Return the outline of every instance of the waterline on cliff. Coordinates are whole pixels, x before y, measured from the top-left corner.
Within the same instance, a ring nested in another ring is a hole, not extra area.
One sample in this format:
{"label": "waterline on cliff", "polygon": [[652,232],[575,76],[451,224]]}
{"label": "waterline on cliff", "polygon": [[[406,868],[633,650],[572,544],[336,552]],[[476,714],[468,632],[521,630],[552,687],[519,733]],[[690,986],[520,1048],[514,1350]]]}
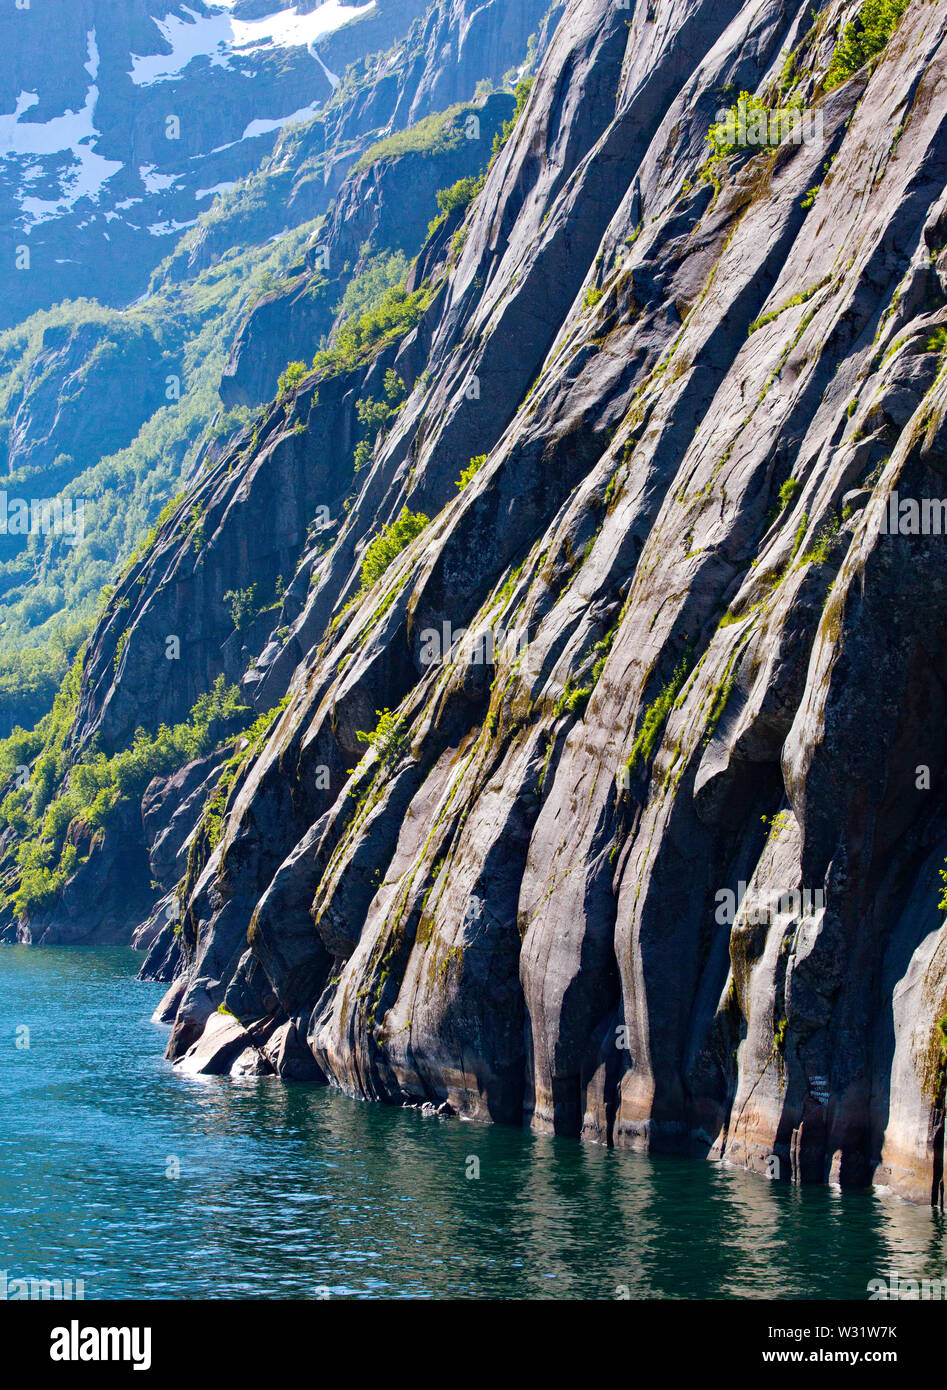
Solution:
{"label": "waterline on cliff", "polygon": [[944,1220],[936,1213],[874,1194],[791,1188],[715,1164],[647,1158],[495,1126],[468,1124],[351,1100],[334,1091],[260,1078],[183,1077],[161,1058],[165,1030],[148,1021],[162,989],[132,979],[138,959],[131,951],[8,947],[0,951],[0,1128],[5,1144],[0,1176],[0,1218],[8,1279],[82,1278],[86,1298],[331,1297],[658,1298],[867,1298],[868,1281],[894,1270],[919,1280],[947,1275]]}

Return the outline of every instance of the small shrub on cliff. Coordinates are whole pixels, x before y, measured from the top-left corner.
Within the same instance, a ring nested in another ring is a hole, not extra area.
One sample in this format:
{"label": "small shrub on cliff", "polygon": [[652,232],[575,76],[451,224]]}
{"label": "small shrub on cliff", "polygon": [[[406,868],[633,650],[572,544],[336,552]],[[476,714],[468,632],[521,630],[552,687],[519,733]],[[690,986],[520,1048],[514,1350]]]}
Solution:
{"label": "small shrub on cliff", "polygon": [[303,361],[294,361],[289,363],[278,379],[278,398],[281,399],[297,388],[309,373],[309,369]]}
{"label": "small shrub on cliff", "polygon": [[117,641],[113,659],[113,669],[117,672],[120,665],[123,652],[129,638],[129,630],[125,629],[120,635]]}
{"label": "small shrub on cliff", "polygon": [[812,544],[803,556],[803,561],[821,565],[827,560],[838,537],[840,526],[839,518],[833,516],[820,528],[815,537]]}
{"label": "small shrub on cliff", "polygon": [[236,631],[241,632],[250,626],[259,609],[259,604],[257,600],[257,585],[254,584],[243,590],[228,590],[223,597],[223,602],[229,605],[231,615]]}
{"label": "small shrub on cliff", "polygon": [[476,178],[469,176],[460,179],[453,185],[448,188],[438,191],[436,196],[438,205],[442,215],[448,216],[457,211],[466,209],[481,190],[485,182],[484,178]]}
{"label": "small shrub on cliff", "polygon": [[792,503],[802,488],[802,483],[800,479],[791,477],[784,482],[779,491],[779,502],[780,510],[783,510]]}
{"label": "small shrub on cliff", "polygon": [[412,513],[406,506],[395,521],[389,526],[385,526],[368,547],[363,558],[361,574],[361,592],[366,592],[388,568],[396,558],[429,523],[429,518],[422,513]]}
{"label": "small shrub on cliff", "polygon": [[463,490],[477,473],[486,461],[488,455],[481,455],[471,458],[469,466],[462,471],[460,478],[455,482],[458,489]]}
{"label": "small shrub on cliff", "polygon": [[802,137],[804,114],[796,98],[790,98],[786,106],[768,107],[761,98],[747,91],[741,91],[737,102],[723,114],[723,118],[712,123],[707,132],[706,139],[710,146],[710,154],[698,173],[700,178],[711,183],[715,190],[719,193],[721,169],[725,161],[741,151],[751,154],[760,150],[776,148],[788,140],[795,141]]}
{"label": "small shrub on cliff", "polygon": [[407,737],[407,728],[401,720],[387,708],[376,712],[378,723],[373,731],[359,731],[356,736],[358,741],[371,746],[382,764],[389,766],[397,760],[403,750]]}
{"label": "small shrub on cliff", "polygon": [[907,7],[909,0],[866,0],[854,20],[846,26],[835,48],[824,83],[825,90],[832,90],[850,77],[883,50],[897,27]]}
{"label": "small shrub on cliff", "polygon": [[204,502],[197,502],[192,505],[189,515],[189,536],[195,551],[199,551],[206,542],[206,532],[205,528],[206,518],[205,513],[206,509]]}

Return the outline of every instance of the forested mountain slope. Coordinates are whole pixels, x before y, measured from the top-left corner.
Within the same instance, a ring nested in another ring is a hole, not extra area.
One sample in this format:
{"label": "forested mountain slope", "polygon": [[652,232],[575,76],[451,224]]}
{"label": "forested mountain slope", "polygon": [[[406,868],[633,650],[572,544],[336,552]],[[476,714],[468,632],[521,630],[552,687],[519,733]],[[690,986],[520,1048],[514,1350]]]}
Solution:
{"label": "forested mountain slope", "polygon": [[[228,8],[89,0],[83,5],[24,10],[0,19],[10,115],[0,117],[0,199],[9,190],[9,255],[0,233],[0,292],[7,321],[33,308],[30,317],[0,333],[0,452],[11,506],[29,498],[83,511],[79,533],[25,531],[0,516],[0,734],[40,717],[92,622],[100,593],[204,454],[209,437],[224,439],[244,417],[220,406],[221,375],[227,407],[271,398],[291,347],[311,356],[331,327],[345,292],[347,314],[385,287],[401,282],[437,211],[436,192],[485,168],[496,130],[510,114],[516,82],[542,52],[561,2],[488,0],[384,0],[358,7],[245,0]],[[84,82],[94,94],[95,138],[72,130],[70,113]],[[95,190],[78,178],[84,163],[105,168],[104,150],[121,159]],[[287,322],[270,312],[293,287],[308,289]],[[182,111],[180,139],[165,139],[163,112]],[[304,272],[321,247],[325,274],[316,288]],[[71,196],[36,201],[41,176]],[[407,161],[390,153],[410,124]],[[94,75],[87,71],[86,50],[98,33]],[[225,161],[230,177],[221,182],[206,161]],[[290,113],[280,122],[249,118],[274,109]],[[15,95],[25,90],[41,102],[36,109]],[[253,342],[251,366],[241,343]],[[56,60],[43,62],[52,41]]]}

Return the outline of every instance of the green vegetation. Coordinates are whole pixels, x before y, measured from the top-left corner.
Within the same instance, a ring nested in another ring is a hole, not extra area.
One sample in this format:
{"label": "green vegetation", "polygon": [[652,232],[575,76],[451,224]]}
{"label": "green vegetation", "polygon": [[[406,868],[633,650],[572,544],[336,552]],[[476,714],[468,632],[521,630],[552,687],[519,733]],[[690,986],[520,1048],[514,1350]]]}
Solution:
{"label": "green vegetation", "polygon": [[223,602],[229,605],[231,615],[236,631],[241,632],[247,629],[260,610],[260,606],[257,600],[257,585],[254,584],[243,590],[229,590],[223,596]]}
{"label": "green vegetation", "polygon": [[834,50],[824,83],[825,90],[830,91],[845,81],[883,50],[897,27],[910,0],[865,0],[855,19],[846,26]]}
{"label": "green vegetation", "polygon": [[77,763],[71,764],[67,744],[78,703],[82,656],[77,657],[55,700],[53,708],[31,733],[18,728],[0,746],[0,772],[9,777],[16,768],[34,759],[29,782],[8,792],[0,805],[0,823],[14,827],[22,838],[16,853],[19,882],[4,900],[21,918],[52,903],[80,862],[75,832],[66,840],[72,826],[91,834],[104,829],[118,805],[141,797],[152,777],[167,774],[214,749],[249,712],[237,689],[219,676],[211,691],[197,699],[186,721],[172,727],[162,724],[153,736],[138,728],[132,746],[110,757],[89,747]]}
{"label": "green vegetation", "polygon": [[248,406],[239,405],[229,409],[223,410],[212,427],[212,432],[215,439],[225,439],[238,430],[248,426],[252,418],[252,412]]}
{"label": "green vegetation", "polygon": [[400,757],[406,743],[408,731],[403,721],[387,709],[375,712],[378,722],[375,730],[369,732],[359,731],[356,736],[359,742],[370,745],[374,750],[379,761],[386,767],[393,765]]}
{"label": "green vegetation", "polygon": [[581,717],[584,713],[591,695],[593,687],[590,683],[583,686],[574,686],[571,675],[566,681],[563,691],[556,704],[554,711],[554,717],[558,718],[566,714],[577,714]]}
{"label": "green vegetation", "polygon": [[360,423],[376,429],[385,426],[398,412],[406,394],[405,383],[392,368],[387,370],[384,380],[385,401],[379,401],[367,396],[357,402],[356,411]]}
{"label": "green vegetation", "polygon": [[0,652],[0,736],[17,726],[33,727],[51,707],[57,691],[77,652],[91,630],[91,620],[82,620],[53,630],[45,642],[16,651]]}
{"label": "green vegetation", "polygon": [[289,363],[278,379],[278,398],[281,399],[296,389],[309,373],[306,363],[301,361],[294,361]]}
{"label": "green vegetation", "polygon": [[[485,175],[478,178],[470,176],[462,178],[449,188],[438,191],[436,196],[440,212],[429,224],[428,237],[432,236],[437,229],[446,222],[452,213],[466,208],[483,188],[485,181]],[[459,230],[455,235],[455,241],[460,234]]]}
{"label": "green vegetation", "polygon": [[595,306],[604,298],[604,290],[594,287],[589,287],[585,294],[583,303],[586,310]]}
{"label": "green vegetation", "polygon": [[501,131],[495,136],[492,152],[492,162],[499,154],[509,139],[526,105],[534,83],[534,78],[530,77],[520,80],[515,89],[516,105],[510,119],[504,123]]}
{"label": "green vegetation", "polygon": [[785,510],[795,499],[802,488],[802,481],[797,478],[791,477],[782,484],[779,493],[779,504],[780,510]]}
{"label": "green vegetation", "polygon": [[[84,536],[75,546],[59,536],[0,537],[0,733],[14,726],[34,723],[49,707],[75,653],[96,618],[103,586],[115,581],[116,571],[154,543],[158,524],[181,505],[181,496],[174,497],[210,435],[221,437],[250,420],[244,408],[222,415],[218,387],[234,333],[245,314],[251,288],[261,274],[274,276],[298,260],[317,223],[310,222],[264,245],[236,251],[195,277],[163,281],[161,268],[154,276],[152,295],[121,314],[89,300],[66,301],[0,334],[0,453],[5,448],[11,418],[43,381],[43,338],[47,328],[71,333],[88,324],[101,325],[103,341],[95,351],[129,358],[150,342],[160,351],[161,401],[128,446],[108,453],[96,433],[96,391],[113,388],[121,367],[109,378],[100,357],[97,370],[106,386],[91,386],[82,403],[91,424],[84,434],[88,446],[73,459],[59,458],[53,468],[27,476],[23,470],[8,475],[6,485],[12,494],[54,496],[62,493],[85,500]],[[180,399],[164,400],[164,376],[180,382]],[[84,385],[69,378],[70,394]]]}
{"label": "green vegetation", "polygon": [[222,836],[230,795],[242,769],[260,752],[280,716],[291,698],[287,694],[275,707],[259,716],[241,738],[241,745],[226,763],[216,786],[209,796],[204,806],[203,821],[209,848],[215,848]]}
{"label": "green vegetation", "polygon": [[471,458],[469,466],[462,471],[460,478],[455,482],[458,489],[463,490],[482,467],[487,459],[487,455],[481,455]]}
{"label": "green vegetation", "polygon": [[405,506],[399,516],[390,526],[384,526],[382,530],[368,546],[363,559],[361,573],[361,593],[367,592],[381,575],[385,572],[397,557],[429,523],[429,518],[422,513],[413,513]]}
{"label": "green vegetation", "polygon": [[368,429],[369,435],[359,441],[356,446],[353,463],[354,472],[359,472],[371,462],[375,446],[391,420],[398,414],[406,394],[406,385],[393,369],[388,369],[384,379],[385,400],[376,400],[370,397],[361,398],[357,403],[356,412],[360,423]]}
{"label": "green vegetation", "polygon": [[583,715],[592,694],[599,681],[618,630],[618,623],[591,649],[597,656],[588,681],[582,686],[573,686],[572,677],[568,677],[562,694],[557,702],[554,713],[557,718],[565,713]]}
{"label": "green vegetation", "polygon": [[801,545],[808,527],[809,518],[808,513],[804,512],[800,518],[794,538],[793,548],[791,554],[791,558],[794,559]]}
{"label": "green vegetation", "polygon": [[760,97],[742,90],[736,103],[729,108],[722,120],[711,123],[705,138],[710,146],[710,152],[699,172],[699,177],[713,185],[715,192],[719,192],[721,167],[727,159],[741,151],[752,154],[764,149],[774,149],[793,136],[803,118],[802,109],[798,98],[791,98],[786,106],[768,107]]}
{"label": "green vegetation", "polygon": [[934,353],[943,354],[947,349],[947,325],[940,325],[929,335],[925,343],[925,351]]}
{"label": "green vegetation", "polygon": [[690,657],[686,654],[676,668],[669,682],[647,708],[624,769],[628,777],[640,763],[645,763],[650,759],[667,717],[690,668]]}
{"label": "green vegetation", "polygon": [[[340,302],[336,307],[336,312],[348,319],[366,314],[378,306],[388,291],[404,284],[410,271],[410,266],[406,257],[400,250],[390,255],[382,254],[367,258],[363,271],[350,281]],[[366,254],[366,248],[362,247],[362,255]]]}
{"label": "green vegetation", "polygon": [[819,565],[825,563],[839,534],[840,526],[839,519],[834,516],[821,527],[814,538],[813,542],[803,556],[803,561]]}
{"label": "green vegetation", "polygon": [[760,328],[777,318],[787,310],[805,303],[830,282],[832,275],[826,275],[817,283],[807,289],[792,296],[776,309],[756,319],[748,326],[748,337]]}
{"label": "green vegetation", "polygon": [[940,877],[944,885],[941,891],[941,895],[938,902],[938,909],[942,911],[947,911],[947,866],[939,871]]}
{"label": "green vegetation", "polygon": [[373,355],[385,345],[402,337],[416,325],[431,299],[430,291],[424,287],[409,295],[403,284],[387,289],[377,306],[342,324],[331,347],[316,353],[311,370],[333,375],[353,368]]}
{"label": "green vegetation", "polygon": [[481,190],[485,182],[484,177],[476,178],[471,175],[460,179],[453,185],[446,189],[438,191],[436,198],[441,213],[446,216],[467,208]]}
{"label": "green vegetation", "polygon": [[465,103],[460,103],[443,112],[434,113],[413,125],[374,144],[365,151],[355,166],[355,172],[361,172],[369,168],[372,164],[382,160],[389,161],[409,153],[418,153],[427,156],[443,153],[459,147],[464,137],[464,118],[471,112],[477,113],[478,108]]}
{"label": "green vegetation", "polygon": [[[725,118],[710,125],[706,138],[711,147],[710,161],[716,163],[747,147],[762,148],[777,146],[781,143],[783,123],[793,114],[793,107],[769,109],[761,98],[743,90],[736,103],[730,107]],[[752,131],[752,138],[747,138]]]}

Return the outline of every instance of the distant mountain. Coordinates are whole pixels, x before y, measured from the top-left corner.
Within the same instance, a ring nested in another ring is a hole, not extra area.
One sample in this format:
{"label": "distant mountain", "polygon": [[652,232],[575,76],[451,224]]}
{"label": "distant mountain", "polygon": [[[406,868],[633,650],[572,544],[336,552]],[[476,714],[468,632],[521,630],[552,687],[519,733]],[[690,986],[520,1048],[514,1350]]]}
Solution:
{"label": "distant mountain", "polygon": [[0,326],[12,324],[39,307],[82,294],[118,306],[146,290],[149,273],[220,193],[257,167],[287,126],[308,121],[323,110],[349,64],[389,45],[425,10],[427,0],[371,0],[363,5],[332,0],[289,6],[279,0],[192,0],[55,0],[20,10],[4,5],[0,26],[0,102]]}
{"label": "distant mountain", "polygon": [[[494,138],[513,108],[515,80],[545,47],[560,2],[487,0],[383,0],[351,10],[335,3],[277,8],[263,0],[228,7],[128,6],[121,0],[97,2],[53,13],[62,27],[58,69],[44,78],[43,45],[26,41],[29,18],[13,29],[5,77],[12,113],[5,128],[17,145],[64,145],[60,152],[4,159],[7,195],[28,230],[13,237],[29,254],[29,270],[0,268],[0,302],[11,315],[32,307],[31,316],[0,333],[0,461],[12,500],[84,500],[82,536],[71,537],[0,526],[0,733],[45,711],[119,558],[130,554],[178,486],[240,421],[230,408],[268,400],[289,357],[311,359],[336,319],[405,275],[438,209],[436,191],[485,169]],[[181,113],[181,139],[146,144],[168,112]],[[309,285],[314,243],[322,238],[332,266]],[[95,137],[79,136],[73,108],[94,112]],[[104,175],[94,192],[76,193],[85,166]],[[122,153],[118,171],[97,162],[102,150]],[[37,309],[67,292],[81,297]],[[272,112],[292,115],[273,130]],[[35,199],[42,174],[47,198]],[[224,165],[234,180],[217,182]]]}

